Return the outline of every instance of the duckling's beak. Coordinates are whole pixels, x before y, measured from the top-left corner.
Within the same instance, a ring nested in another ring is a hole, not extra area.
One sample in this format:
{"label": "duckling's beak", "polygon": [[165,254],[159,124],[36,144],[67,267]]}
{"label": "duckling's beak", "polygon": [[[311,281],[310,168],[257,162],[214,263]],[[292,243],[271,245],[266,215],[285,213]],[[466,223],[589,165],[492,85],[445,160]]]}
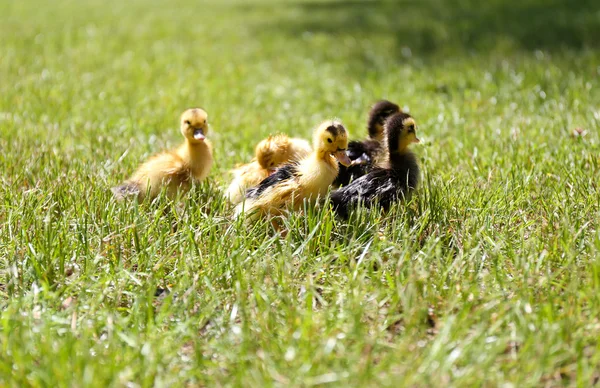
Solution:
{"label": "duckling's beak", "polygon": [[193,136],[195,140],[199,140],[202,141],[206,138],[203,132],[203,129],[195,129],[193,133]]}
{"label": "duckling's beak", "polygon": [[421,142],[420,139],[419,139],[415,137],[412,141],[414,143],[420,143]]}
{"label": "duckling's beak", "polygon": [[333,154],[334,156],[338,161],[340,163],[346,167],[350,166],[352,163],[345,150],[342,150],[338,151]]}

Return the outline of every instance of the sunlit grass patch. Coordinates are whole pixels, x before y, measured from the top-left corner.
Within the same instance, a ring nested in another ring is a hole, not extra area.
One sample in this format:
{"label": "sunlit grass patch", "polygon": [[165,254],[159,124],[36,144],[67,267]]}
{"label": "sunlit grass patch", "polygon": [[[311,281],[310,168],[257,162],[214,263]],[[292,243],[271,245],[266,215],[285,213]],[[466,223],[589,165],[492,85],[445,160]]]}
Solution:
{"label": "sunlit grass patch", "polygon": [[[485,5],[372,1],[264,2],[65,1],[51,5],[30,0],[0,3],[0,312],[0,382],[7,385],[253,385],[501,385],[590,385],[598,381],[600,316],[600,195],[598,191],[600,102],[597,7],[594,2],[491,2]],[[339,116],[353,138],[365,138],[368,106],[382,97],[396,102],[416,119],[422,144],[414,148],[422,168],[421,186],[412,198],[387,212],[356,211],[347,222],[334,217],[326,204],[284,216],[275,227],[270,221],[244,222],[220,193],[230,180],[227,170],[252,158],[255,142],[274,131],[307,138],[320,121]],[[155,202],[114,201],[109,190],[128,176],[145,157],[180,142],[176,119],[185,108],[200,106],[208,111],[216,162],[209,179],[173,201],[161,196]]]}

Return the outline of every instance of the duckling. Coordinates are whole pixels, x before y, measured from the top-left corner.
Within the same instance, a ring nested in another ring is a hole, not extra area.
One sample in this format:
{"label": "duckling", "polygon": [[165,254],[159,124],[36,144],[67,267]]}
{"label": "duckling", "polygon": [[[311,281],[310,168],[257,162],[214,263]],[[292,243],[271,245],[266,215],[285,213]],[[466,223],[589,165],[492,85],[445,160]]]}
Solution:
{"label": "duckling", "polygon": [[294,210],[300,209],[305,199],[313,202],[327,194],[328,190],[338,173],[338,162],[348,166],[351,162],[346,153],[348,142],[348,132],[340,122],[335,120],[322,122],[313,133],[313,143],[314,151],[308,156],[296,163],[290,163],[278,168],[274,173],[262,181],[258,186],[248,190],[246,194],[246,200],[237,206],[236,216],[243,212],[275,215],[281,214],[285,206],[292,205]]}
{"label": "duckling", "polygon": [[416,122],[409,114],[399,112],[394,114],[385,121],[385,129],[387,139],[388,159],[385,163],[385,167],[375,167],[368,174],[358,178],[346,186],[332,192],[330,197],[333,210],[343,218],[347,218],[350,208],[360,205],[370,208],[379,204],[386,211],[395,202],[406,197],[417,187],[419,179],[419,168],[416,156],[408,148],[410,144],[420,142],[416,135]]}
{"label": "duckling", "polygon": [[277,167],[288,161],[298,161],[303,159],[312,152],[312,148],[309,142],[303,139],[297,138],[290,138],[284,134],[277,134],[279,135],[270,136],[258,144],[256,150],[256,158],[261,167],[271,172],[275,171]]}
{"label": "duckling", "polygon": [[334,183],[336,187],[349,184],[353,180],[364,175],[377,163],[378,156],[382,151],[382,143],[384,139],[384,123],[386,119],[393,114],[401,111],[398,105],[386,100],[380,100],[370,109],[367,125],[369,135],[369,139],[362,141],[350,141],[348,147],[348,156],[352,161],[352,165],[348,167],[340,166],[339,174]]}
{"label": "duckling", "polygon": [[270,136],[258,143],[255,149],[255,158],[249,163],[235,168],[232,172],[235,177],[227,189],[225,195],[233,204],[237,204],[243,200],[246,190],[257,185],[275,171],[277,167],[289,161],[296,162],[307,156],[312,150],[310,145],[306,140],[297,138],[289,138],[287,135],[281,134]]}
{"label": "duckling", "polygon": [[213,162],[212,145],[206,137],[208,130],[207,114],[203,109],[196,108],[183,111],[180,119],[181,131],[185,139],[184,143],[176,149],[157,154],[141,165],[131,177],[121,185],[111,189],[117,199],[122,199],[127,196],[137,196],[140,201],[147,197],[154,198],[159,194],[163,186],[167,186],[167,193],[168,197],[174,197],[178,190],[186,191],[190,188],[192,180],[201,181],[207,177]]}

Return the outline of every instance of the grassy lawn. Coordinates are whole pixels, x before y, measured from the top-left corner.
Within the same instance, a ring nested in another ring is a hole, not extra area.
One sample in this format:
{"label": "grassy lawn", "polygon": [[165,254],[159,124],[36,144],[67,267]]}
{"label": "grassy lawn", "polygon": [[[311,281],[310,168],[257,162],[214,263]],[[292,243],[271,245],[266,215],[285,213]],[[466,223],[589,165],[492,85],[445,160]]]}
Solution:
{"label": "grassy lawn", "polygon": [[[600,379],[600,19],[600,6],[596,1],[458,1],[394,2],[129,0],[54,1],[0,1],[0,385],[19,386],[316,385],[329,383],[343,386],[590,385]],[[309,138],[314,125],[327,118],[340,117],[354,138],[366,137],[366,112],[381,97],[396,101],[417,119],[422,144],[414,147],[422,166],[422,185],[414,198],[386,215],[360,213],[346,224],[320,208],[285,220],[291,232],[282,238],[263,222],[249,227],[232,219],[233,208],[219,194],[229,180],[228,169],[251,158],[255,142],[274,131]],[[209,114],[216,161],[209,179],[174,204],[165,199],[152,204],[116,203],[108,189],[123,180],[147,155],[179,143],[178,116],[186,108],[201,105]]]}

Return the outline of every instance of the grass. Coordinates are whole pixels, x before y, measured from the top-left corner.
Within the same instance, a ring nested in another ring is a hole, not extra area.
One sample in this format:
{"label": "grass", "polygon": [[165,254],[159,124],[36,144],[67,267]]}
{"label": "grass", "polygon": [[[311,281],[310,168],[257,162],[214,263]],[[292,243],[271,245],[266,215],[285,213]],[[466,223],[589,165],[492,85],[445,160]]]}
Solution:
{"label": "grass", "polygon": [[[10,386],[318,385],[385,386],[509,385],[588,386],[600,379],[600,196],[599,192],[600,54],[596,37],[600,27],[600,10],[595,2],[492,1],[483,5],[466,0],[455,2],[235,2],[66,0],[52,4],[28,0],[0,2],[0,384]],[[233,165],[250,158],[256,140],[277,131],[307,138],[321,119],[339,116],[356,139],[364,136],[367,107],[381,97],[398,102],[418,119],[423,180],[417,196],[386,215],[361,213],[345,224],[320,208],[284,220],[291,232],[283,239],[262,222],[249,228],[231,219],[232,209],[219,194]],[[107,189],[127,176],[144,157],[181,141],[177,128],[178,114],[189,106],[202,106],[209,112],[217,160],[209,180],[173,204],[164,199],[153,204],[115,203]],[[171,290],[156,297],[157,288]]]}

